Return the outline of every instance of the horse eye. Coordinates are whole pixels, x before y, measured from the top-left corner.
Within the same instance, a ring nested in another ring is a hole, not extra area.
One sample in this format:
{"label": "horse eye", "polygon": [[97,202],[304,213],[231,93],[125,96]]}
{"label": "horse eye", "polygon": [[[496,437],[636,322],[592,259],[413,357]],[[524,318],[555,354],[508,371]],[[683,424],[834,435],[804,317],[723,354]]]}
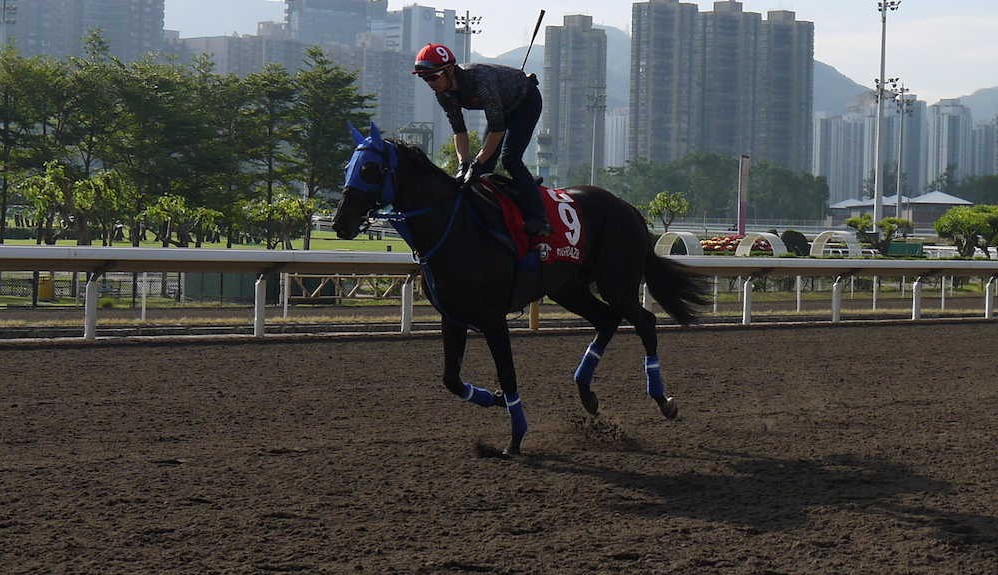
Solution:
{"label": "horse eye", "polygon": [[360,173],[361,178],[367,183],[373,185],[382,185],[384,178],[381,168],[378,164],[372,162],[364,164],[361,168]]}

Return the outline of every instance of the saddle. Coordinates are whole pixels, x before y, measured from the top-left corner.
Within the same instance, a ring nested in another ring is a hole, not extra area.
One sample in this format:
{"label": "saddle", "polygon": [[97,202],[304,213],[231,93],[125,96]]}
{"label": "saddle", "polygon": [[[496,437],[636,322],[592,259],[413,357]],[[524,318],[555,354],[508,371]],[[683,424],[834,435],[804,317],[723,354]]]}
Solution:
{"label": "saddle", "polygon": [[541,238],[529,238],[524,230],[522,213],[511,196],[512,180],[501,175],[487,174],[472,185],[471,203],[483,229],[514,254],[516,261],[516,279],[512,297],[510,311],[520,310],[527,304],[543,295],[543,264],[555,262],[582,264],[583,230],[582,223],[574,206],[574,199],[562,190],[553,190],[538,184],[540,194],[553,229],[552,235]]}

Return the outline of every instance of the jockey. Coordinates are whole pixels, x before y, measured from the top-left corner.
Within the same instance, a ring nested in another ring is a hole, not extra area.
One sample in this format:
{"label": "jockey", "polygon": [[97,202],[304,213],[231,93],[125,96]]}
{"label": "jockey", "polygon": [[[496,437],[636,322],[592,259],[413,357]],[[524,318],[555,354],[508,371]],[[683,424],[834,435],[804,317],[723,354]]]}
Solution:
{"label": "jockey", "polygon": [[[413,73],[419,75],[433,90],[453,129],[455,146],[460,167],[457,177],[466,183],[472,182],[481,174],[492,172],[499,158],[512,179],[516,192],[514,199],[524,214],[524,230],[530,236],[545,236],[551,233],[538,187],[522,159],[541,114],[542,100],[535,76],[528,76],[521,70],[506,66],[489,64],[472,64],[464,68],[457,66],[453,52],[442,44],[428,44],[417,54]],[[482,148],[473,159],[469,158],[469,140],[462,109],[484,110],[488,125]]]}

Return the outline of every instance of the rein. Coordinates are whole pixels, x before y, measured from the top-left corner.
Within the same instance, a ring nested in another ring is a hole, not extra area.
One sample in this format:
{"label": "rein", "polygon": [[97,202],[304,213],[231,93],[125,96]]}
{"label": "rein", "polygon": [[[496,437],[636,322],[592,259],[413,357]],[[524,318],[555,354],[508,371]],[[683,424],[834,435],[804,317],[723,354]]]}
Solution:
{"label": "rein", "polygon": [[[431,213],[439,208],[446,200],[431,206],[408,211],[397,211],[393,205],[396,193],[396,174],[397,160],[386,162],[385,175],[387,181],[391,182],[391,186],[384,186],[380,200],[380,205],[390,208],[386,211],[378,211],[370,216],[374,219],[388,221],[396,231],[410,247],[416,256],[427,287],[428,297],[433,305],[449,321],[467,326],[467,322],[454,320],[453,316],[447,313],[439,299],[435,278],[429,265],[430,260],[437,254],[449,238],[463,203],[465,193],[459,192],[455,197],[446,228],[433,246],[424,254],[420,254],[415,246],[415,241],[409,220]],[[385,149],[383,153],[389,160],[393,159]],[[394,151],[394,147],[389,142],[387,148]],[[393,157],[397,158],[397,150]]]}

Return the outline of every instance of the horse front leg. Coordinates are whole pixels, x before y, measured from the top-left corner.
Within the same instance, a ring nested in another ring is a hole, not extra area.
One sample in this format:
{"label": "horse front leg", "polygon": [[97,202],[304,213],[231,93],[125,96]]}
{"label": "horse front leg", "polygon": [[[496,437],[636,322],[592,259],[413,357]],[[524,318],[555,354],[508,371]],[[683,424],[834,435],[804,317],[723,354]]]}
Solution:
{"label": "horse front leg", "polygon": [[514,363],[508,326],[504,318],[500,323],[483,331],[494,360],[507,411],[510,416],[511,432],[510,442],[504,452],[508,455],[515,455],[520,453],[523,440],[527,432],[528,427],[522,402],[518,393]]}
{"label": "horse front leg", "polygon": [[442,326],[444,342],[445,362],[443,382],[447,389],[464,400],[483,407],[490,407],[503,404],[491,392],[464,382],[460,374],[467,341],[467,327],[444,320]]}

